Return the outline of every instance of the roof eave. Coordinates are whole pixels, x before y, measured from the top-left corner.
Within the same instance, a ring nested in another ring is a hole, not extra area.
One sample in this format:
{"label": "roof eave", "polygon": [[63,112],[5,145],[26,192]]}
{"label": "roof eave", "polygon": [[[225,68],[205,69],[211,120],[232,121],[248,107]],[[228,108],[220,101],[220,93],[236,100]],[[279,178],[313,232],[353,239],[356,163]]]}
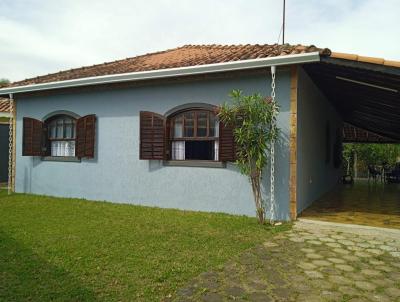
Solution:
{"label": "roof eave", "polygon": [[110,75],[91,77],[61,81],[4,88],[0,89],[0,95],[5,95],[47,90],[104,84],[113,83],[154,79],[184,76],[240,70],[260,68],[272,66],[281,66],[316,62],[320,61],[320,52],[310,52],[310,53],[287,55],[273,57],[254,59],[212,64],[184,67],[164,69]]}

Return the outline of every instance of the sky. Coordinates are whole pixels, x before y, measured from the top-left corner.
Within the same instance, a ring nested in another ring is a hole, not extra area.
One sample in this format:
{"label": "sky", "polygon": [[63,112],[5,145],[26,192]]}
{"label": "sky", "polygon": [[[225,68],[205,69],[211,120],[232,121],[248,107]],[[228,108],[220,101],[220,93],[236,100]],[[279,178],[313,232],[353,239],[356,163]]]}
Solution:
{"label": "sky", "polygon": [[[68,69],[105,62],[157,51],[173,48],[187,44],[277,44],[282,22],[282,0],[106,0],[0,0],[0,77],[15,81]],[[286,21],[285,42],[292,44],[315,45],[319,47],[327,47],[333,51],[352,53],[395,60],[400,60],[400,0],[286,0]]]}

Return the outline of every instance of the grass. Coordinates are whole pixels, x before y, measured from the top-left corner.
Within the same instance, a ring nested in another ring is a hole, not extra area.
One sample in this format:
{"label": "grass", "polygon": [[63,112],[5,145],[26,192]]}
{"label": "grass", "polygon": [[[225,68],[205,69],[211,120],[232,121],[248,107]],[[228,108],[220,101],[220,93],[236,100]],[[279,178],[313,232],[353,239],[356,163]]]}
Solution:
{"label": "grass", "polygon": [[273,233],[288,229],[290,225],[284,225],[273,229],[267,226],[259,226],[253,218],[228,215],[171,210],[101,202],[93,202],[82,200],[18,194],[7,196],[4,190],[0,192],[0,301],[161,301],[198,274],[221,265],[228,259],[268,239]]}

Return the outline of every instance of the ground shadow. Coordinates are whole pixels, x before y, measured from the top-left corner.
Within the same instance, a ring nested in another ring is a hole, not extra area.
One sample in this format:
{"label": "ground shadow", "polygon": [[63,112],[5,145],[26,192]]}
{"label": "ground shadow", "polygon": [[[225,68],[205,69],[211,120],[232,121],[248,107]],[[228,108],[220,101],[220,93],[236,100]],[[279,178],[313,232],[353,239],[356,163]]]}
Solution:
{"label": "ground shadow", "polygon": [[55,266],[40,257],[34,252],[0,230],[0,301],[97,301],[94,292],[82,286],[80,281],[73,277],[66,271]]}

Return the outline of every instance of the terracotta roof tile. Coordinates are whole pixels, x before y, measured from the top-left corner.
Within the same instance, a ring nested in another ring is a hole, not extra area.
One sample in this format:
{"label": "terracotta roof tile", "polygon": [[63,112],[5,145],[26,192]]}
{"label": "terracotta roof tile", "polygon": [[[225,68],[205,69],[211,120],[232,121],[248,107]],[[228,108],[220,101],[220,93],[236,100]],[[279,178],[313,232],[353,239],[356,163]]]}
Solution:
{"label": "terracotta roof tile", "polygon": [[9,100],[5,98],[0,98],[0,112],[4,112],[8,113],[9,111]]}
{"label": "terracotta roof tile", "polygon": [[383,65],[387,66],[396,67],[400,67],[400,62],[398,61],[384,60],[386,59],[373,57],[362,56],[355,54],[351,54],[335,52],[332,52],[330,56],[333,58],[348,60],[357,61],[366,63]]}
{"label": "terracotta roof tile", "polygon": [[28,79],[13,83],[9,86],[18,86],[76,79],[88,77],[135,72],[156,70],[160,69],[184,67],[209,64],[269,57],[314,52],[318,52],[322,55],[330,55],[330,50],[318,48],[314,46],[292,45],[287,44],[281,45],[277,44],[271,45],[248,45],[187,45],[177,48],[159,52],[152,53],[116,61],[73,69]]}

